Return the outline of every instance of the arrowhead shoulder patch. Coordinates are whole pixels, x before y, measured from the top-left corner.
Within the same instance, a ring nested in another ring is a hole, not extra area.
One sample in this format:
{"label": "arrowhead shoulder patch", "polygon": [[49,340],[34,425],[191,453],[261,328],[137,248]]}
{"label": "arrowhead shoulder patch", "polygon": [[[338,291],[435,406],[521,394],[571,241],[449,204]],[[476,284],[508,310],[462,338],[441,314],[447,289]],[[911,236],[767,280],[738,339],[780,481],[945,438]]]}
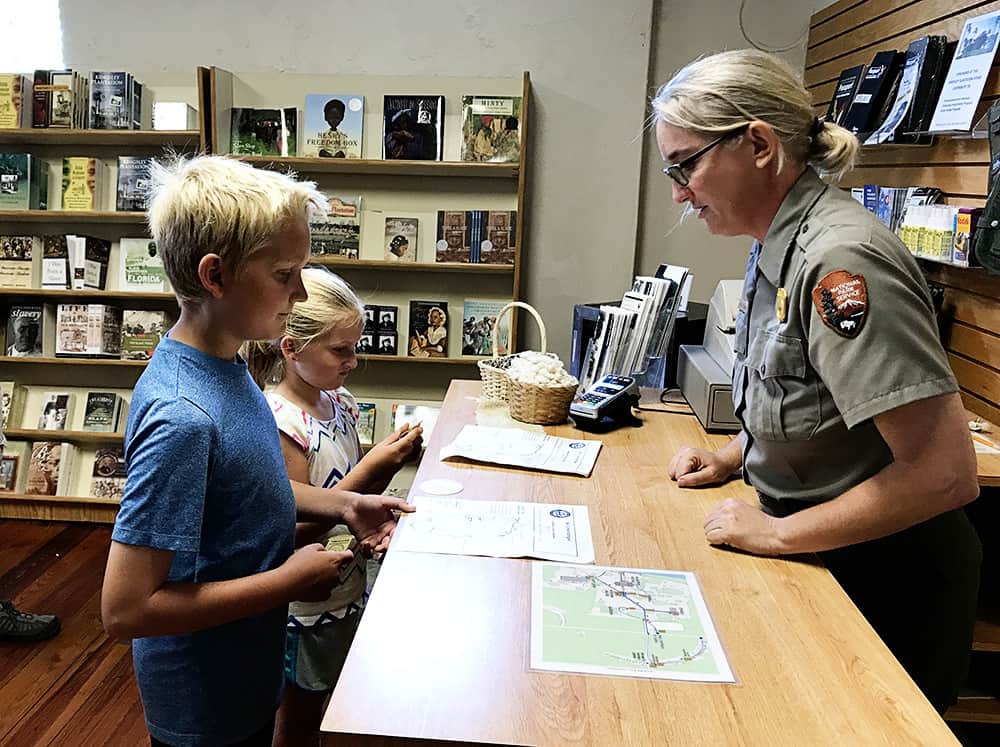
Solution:
{"label": "arrowhead shoulder patch", "polygon": [[863,328],[868,312],[868,298],[866,282],[863,275],[855,275],[841,268],[832,272],[823,277],[812,291],[812,300],[819,316],[826,325],[845,338],[854,339]]}

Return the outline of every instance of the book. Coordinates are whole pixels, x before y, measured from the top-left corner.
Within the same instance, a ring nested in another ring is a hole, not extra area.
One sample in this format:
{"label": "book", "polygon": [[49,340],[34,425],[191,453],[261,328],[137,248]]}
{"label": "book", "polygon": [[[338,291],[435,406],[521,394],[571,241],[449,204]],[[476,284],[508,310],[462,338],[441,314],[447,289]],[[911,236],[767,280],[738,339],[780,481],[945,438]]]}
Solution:
{"label": "book", "polygon": [[43,355],[43,305],[16,305],[11,307],[8,317],[6,332],[7,356],[18,357],[39,357]]}
{"label": "book", "polygon": [[166,312],[153,310],[127,310],[123,311],[121,347],[121,356],[123,360],[148,360],[152,357],[153,352],[167,330],[169,326],[168,318]]}
{"label": "book", "polygon": [[33,76],[32,105],[32,127],[39,128],[48,127],[49,121],[51,92],[49,88],[52,70],[35,69]]}
{"label": "book", "polygon": [[0,74],[0,129],[17,129],[31,126],[29,102],[32,94],[32,83],[27,76],[19,74]]}
{"label": "book", "polygon": [[461,154],[461,161],[488,162],[518,162],[520,158],[520,129],[522,96],[463,96],[463,134]]}
{"label": "book", "polygon": [[44,441],[32,443],[30,461],[25,489],[26,494],[55,496],[68,494],[72,487],[73,470],[76,460],[77,448],[68,443]]}
{"label": "book", "polygon": [[35,247],[40,247],[40,238],[33,236],[20,236],[2,235],[0,239],[0,287],[9,288],[20,288],[24,289],[33,287],[33,265],[32,261]]}
{"label": "book", "polygon": [[397,312],[398,310],[396,306],[382,305],[376,306],[377,312],[375,319],[377,332],[397,332]]}
{"label": "book", "polygon": [[385,95],[383,102],[383,158],[395,160],[441,160],[443,155],[444,131],[444,96]]}
{"label": "book", "polygon": [[385,226],[384,259],[388,261],[409,262],[415,262],[417,258],[417,245],[419,220],[415,218],[403,217],[385,217]]}
{"label": "book", "polygon": [[356,345],[356,353],[363,354],[372,354],[375,345],[374,332],[362,332]]}
{"label": "book", "polygon": [[393,331],[391,332],[378,332],[375,336],[373,353],[380,355],[397,355],[398,350],[397,343],[397,333]]}
{"label": "book", "polygon": [[945,79],[928,129],[932,132],[959,131],[970,131],[1000,40],[1000,10],[990,13],[966,19],[955,52]]}
{"label": "book", "polygon": [[102,291],[106,288],[111,246],[110,241],[86,235],[85,240],[84,265],[84,278],[83,287]]}
{"label": "book", "polygon": [[361,239],[361,196],[327,195],[329,210],[326,216],[314,216],[310,224],[310,232],[311,254],[317,255],[340,256],[350,259],[358,259]]}
{"label": "book", "polygon": [[297,108],[291,107],[278,109],[252,108],[233,108],[231,116],[231,131],[230,152],[235,155],[255,155],[296,156]]}
{"label": "book", "polygon": [[77,102],[75,94],[75,79],[78,74],[71,70],[62,70],[58,71],[51,71],[49,87],[49,121],[48,126],[52,128],[73,128],[76,120],[75,109]]}
{"label": "book", "polygon": [[147,206],[147,196],[149,185],[151,165],[153,161],[153,157],[119,156],[116,198],[116,211],[145,211]]}
{"label": "book", "polygon": [[21,153],[1,153],[0,158],[0,210],[42,210],[47,209],[48,169],[41,160],[29,154]]}
{"label": "book", "polygon": [[365,304],[363,314],[363,332],[374,332],[377,328],[378,305]]}
{"label": "book", "polygon": [[[501,310],[510,301],[466,298],[463,304],[462,355],[477,356],[485,356],[492,355],[492,331]],[[498,355],[507,355],[509,351],[509,316],[505,315],[501,321],[498,333]]]}
{"label": "book", "polygon": [[484,217],[486,221],[486,239],[479,244],[477,253],[476,241],[471,243],[472,255],[472,261],[489,264],[514,264],[516,253],[517,221],[517,211],[480,211],[487,213]]}
{"label": "book", "polygon": [[371,446],[374,442],[375,426],[376,422],[377,408],[374,403],[357,402],[359,411],[357,423],[357,432],[361,446]]}
{"label": "book", "polygon": [[[471,262],[471,247],[473,228],[473,211],[437,211],[437,227],[435,249],[435,262],[457,262],[466,263]],[[477,215],[482,211],[474,211]],[[476,226],[481,225],[477,222]]]}
{"label": "book", "polygon": [[55,356],[60,357],[119,357],[121,350],[121,334],[122,312],[119,308],[101,304],[58,304],[56,311],[56,337]]}
{"label": "book", "polygon": [[395,402],[392,406],[392,430],[394,431],[408,423],[412,428],[419,424],[423,427],[422,439],[424,444],[428,443],[440,412],[440,407],[407,404]]}
{"label": "book", "polygon": [[120,274],[120,290],[140,292],[166,292],[170,290],[163,263],[162,257],[159,253],[155,242],[149,238],[136,238],[122,237],[119,242]]}
{"label": "book", "polygon": [[0,491],[22,494],[25,492],[30,454],[29,443],[21,441],[8,441],[0,455]]}
{"label": "book", "polygon": [[304,139],[301,155],[305,157],[361,159],[362,147],[364,108],[364,97],[356,94],[307,94],[305,99],[304,126]]}
{"label": "book", "polygon": [[104,446],[96,450],[92,471],[92,476],[89,494],[94,497],[115,499],[120,501],[123,496],[127,472],[123,446]]}
{"label": "book", "polygon": [[437,224],[435,262],[462,262],[504,264],[513,264],[516,252],[517,211],[497,211],[474,210],[470,211],[438,211]]}
{"label": "book", "polygon": [[67,236],[55,234],[42,236],[42,257],[41,280],[42,288],[61,289],[70,288],[72,275],[70,268],[70,257]]}
{"label": "book", "polygon": [[90,76],[89,127],[95,129],[108,129],[113,130],[132,129],[132,77],[128,72],[116,71],[112,72],[91,72]]}
{"label": "book", "polygon": [[64,392],[46,392],[43,397],[38,423],[38,430],[65,430],[71,418],[71,410],[73,402],[72,394]]}
{"label": "book", "polygon": [[880,114],[901,69],[905,55],[895,50],[884,50],[875,54],[843,119],[841,125],[855,134],[867,134],[876,129],[881,122]]}
{"label": "book", "polygon": [[83,421],[83,431],[112,432],[118,431],[124,419],[127,408],[124,398],[115,392],[89,391],[87,395]]}
{"label": "book", "polygon": [[0,430],[4,430],[20,428],[27,394],[25,388],[12,381],[0,381],[0,402],[3,406],[0,410]]}
{"label": "book", "polygon": [[98,210],[102,207],[101,194],[105,170],[99,159],[86,157],[65,157],[62,163],[62,209],[69,211],[91,211]]}
{"label": "book", "polygon": [[836,124],[841,124],[854,97],[863,81],[867,66],[863,64],[841,71],[834,93],[829,105],[825,119]]}
{"label": "book", "polygon": [[448,357],[448,342],[447,325],[448,303],[443,301],[411,300],[409,306],[408,356],[417,357]]}

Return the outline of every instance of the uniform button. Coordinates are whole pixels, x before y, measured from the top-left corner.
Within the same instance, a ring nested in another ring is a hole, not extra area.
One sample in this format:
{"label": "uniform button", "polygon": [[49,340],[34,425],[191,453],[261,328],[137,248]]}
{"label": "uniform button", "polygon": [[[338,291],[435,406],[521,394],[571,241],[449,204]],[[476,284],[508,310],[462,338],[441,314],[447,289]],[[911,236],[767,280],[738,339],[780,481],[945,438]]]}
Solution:
{"label": "uniform button", "polygon": [[804,224],[801,229],[802,233],[806,233],[808,230],[808,224]]}

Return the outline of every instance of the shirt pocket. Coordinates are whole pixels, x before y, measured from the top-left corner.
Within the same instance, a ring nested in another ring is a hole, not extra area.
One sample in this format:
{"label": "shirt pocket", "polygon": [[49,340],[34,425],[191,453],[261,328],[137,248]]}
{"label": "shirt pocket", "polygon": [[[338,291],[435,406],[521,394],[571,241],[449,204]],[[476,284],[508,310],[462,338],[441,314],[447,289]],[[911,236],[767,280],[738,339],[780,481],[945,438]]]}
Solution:
{"label": "shirt pocket", "polygon": [[747,362],[746,417],[747,428],[755,438],[773,441],[791,441],[806,440],[814,436],[821,423],[821,404],[818,381],[814,373],[807,367],[803,341],[799,338],[783,335],[772,329],[763,329],[754,338],[749,347]]}

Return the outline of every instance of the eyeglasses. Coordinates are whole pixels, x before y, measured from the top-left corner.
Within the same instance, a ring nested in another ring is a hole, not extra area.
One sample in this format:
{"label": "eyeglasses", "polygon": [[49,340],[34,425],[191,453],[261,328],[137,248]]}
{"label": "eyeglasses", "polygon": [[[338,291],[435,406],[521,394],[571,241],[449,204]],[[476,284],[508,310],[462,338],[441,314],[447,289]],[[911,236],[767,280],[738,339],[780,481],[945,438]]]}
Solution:
{"label": "eyeglasses", "polygon": [[663,169],[663,173],[669,177],[677,184],[682,187],[686,187],[690,180],[690,173],[698,160],[714,148],[725,141],[743,133],[749,127],[748,123],[736,129],[728,132],[717,138],[684,159]]}

